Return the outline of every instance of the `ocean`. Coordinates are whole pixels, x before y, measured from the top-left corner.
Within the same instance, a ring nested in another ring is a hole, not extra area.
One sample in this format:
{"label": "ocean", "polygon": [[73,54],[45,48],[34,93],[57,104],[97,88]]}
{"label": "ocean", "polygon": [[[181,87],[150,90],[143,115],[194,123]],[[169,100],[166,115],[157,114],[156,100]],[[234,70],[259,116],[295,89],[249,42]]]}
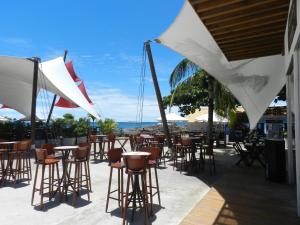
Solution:
{"label": "ocean", "polygon": [[[141,128],[145,127],[158,125],[161,123],[157,122],[143,122],[142,125],[140,123],[134,122],[117,122],[119,130],[120,129],[131,129],[138,128],[143,127]],[[176,122],[176,125],[179,126],[183,126],[187,124],[186,122]]]}

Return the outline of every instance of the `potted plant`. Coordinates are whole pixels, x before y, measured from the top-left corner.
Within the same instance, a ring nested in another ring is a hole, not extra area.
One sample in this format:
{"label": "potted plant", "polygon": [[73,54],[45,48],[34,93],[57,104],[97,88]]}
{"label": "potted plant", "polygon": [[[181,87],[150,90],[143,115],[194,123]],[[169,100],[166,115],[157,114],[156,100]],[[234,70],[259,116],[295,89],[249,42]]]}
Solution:
{"label": "potted plant", "polygon": [[84,118],[79,118],[79,120],[76,120],[75,123],[75,127],[74,131],[76,138],[76,143],[83,143],[87,142],[87,136],[89,128],[89,124],[88,119]]}
{"label": "potted plant", "polygon": [[100,128],[101,133],[105,134],[109,134],[114,132],[113,131],[117,128],[117,123],[112,119],[107,118],[104,120],[100,120],[99,119],[98,124]]}

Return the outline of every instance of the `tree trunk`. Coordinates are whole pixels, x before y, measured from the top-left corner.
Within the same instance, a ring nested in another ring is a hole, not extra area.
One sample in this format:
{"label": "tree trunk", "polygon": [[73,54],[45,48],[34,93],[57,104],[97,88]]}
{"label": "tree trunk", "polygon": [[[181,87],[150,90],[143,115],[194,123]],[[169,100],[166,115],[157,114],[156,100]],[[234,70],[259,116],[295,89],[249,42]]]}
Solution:
{"label": "tree trunk", "polygon": [[213,77],[209,75],[207,75],[208,77],[208,99],[209,97],[208,104],[208,118],[207,135],[207,139],[209,147],[209,151],[212,151],[213,147],[213,141],[210,140],[213,140],[213,119],[214,101],[213,83]]}

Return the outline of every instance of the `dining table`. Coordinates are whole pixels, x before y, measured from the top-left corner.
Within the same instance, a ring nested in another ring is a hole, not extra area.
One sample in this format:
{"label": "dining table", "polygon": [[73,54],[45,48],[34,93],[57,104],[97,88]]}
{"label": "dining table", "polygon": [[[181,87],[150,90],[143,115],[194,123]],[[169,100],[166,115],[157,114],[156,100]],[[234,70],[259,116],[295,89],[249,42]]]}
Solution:
{"label": "dining table", "polygon": [[[79,146],[77,145],[73,145],[71,146],[58,146],[53,148],[54,151],[57,152],[61,152],[62,156],[63,173],[61,178],[60,179],[59,183],[58,188],[63,187],[63,191],[65,195],[66,200],[67,198],[67,192],[69,187],[72,187],[74,190],[74,188],[71,184],[69,175],[66,166],[67,168],[67,164],[66,162],[69,158],[70,152],[79,148]],[[54,192],[53,197],[57,193],[58,189]]]}

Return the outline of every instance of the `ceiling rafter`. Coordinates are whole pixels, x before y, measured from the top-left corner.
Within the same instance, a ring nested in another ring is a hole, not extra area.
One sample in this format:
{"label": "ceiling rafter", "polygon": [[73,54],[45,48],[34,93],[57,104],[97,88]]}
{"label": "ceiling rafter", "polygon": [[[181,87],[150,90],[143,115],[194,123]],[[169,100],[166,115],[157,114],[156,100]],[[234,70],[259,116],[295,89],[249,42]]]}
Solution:
{"label": "ceiling rafter", "polygon": [[190,0],[191,3],[198,15],[212,35],[224,53],[228,60],[234,60],[258,57],[282,53],[284,36],[289,5],[289,0]]}

